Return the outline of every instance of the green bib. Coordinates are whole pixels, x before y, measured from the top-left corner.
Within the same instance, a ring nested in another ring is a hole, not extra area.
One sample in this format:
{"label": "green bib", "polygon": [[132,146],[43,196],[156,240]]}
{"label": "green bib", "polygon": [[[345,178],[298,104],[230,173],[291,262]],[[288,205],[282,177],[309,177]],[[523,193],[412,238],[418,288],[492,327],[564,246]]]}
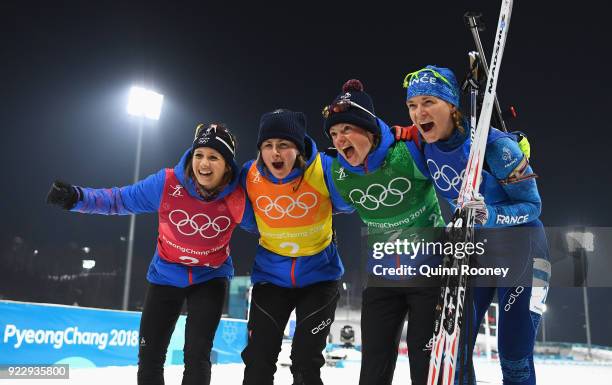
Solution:
{"label": "green bib", "polygon": [[[422,174],[416,165],[405,143],[399,141],[389,151],[381,167],[374,172],[363,175],[352,173],[341,166],[337,159],[332,162],[333,181],[338,191],[345,201],[352,205],[357,211],[362,220],[367,226],[369,235],[419,228],[431,230],[425,232],[430,234],[433,227],[443,227],[445,224],[441,214],[439,203],[432,183]],[[419,238],[425,234],[419,232]]]}

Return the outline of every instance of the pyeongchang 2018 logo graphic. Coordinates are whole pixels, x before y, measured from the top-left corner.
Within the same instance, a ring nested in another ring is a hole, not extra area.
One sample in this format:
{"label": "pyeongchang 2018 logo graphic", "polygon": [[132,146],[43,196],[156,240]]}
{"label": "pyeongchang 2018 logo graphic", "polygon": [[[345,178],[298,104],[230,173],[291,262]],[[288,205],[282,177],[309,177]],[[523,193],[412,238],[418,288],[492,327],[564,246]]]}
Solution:
{"label": "pyeongchang 2018 logo graphic", "polygon": [[411,181],[403,177],[397,177],[388,182],[388,186],[376,183],[370,185],[365,192],[360,189],[354,189],[349,192],[349,197],[353,203],[361,205],[364,209],[372,211],[378,209],[381,205],[389,207],[395,206],[402,202],[404,197],[411,190]]}
{"label": "pyeongchang 2018 logo graphic", "polygon": [[219,216],[213,219],[205,214],[201,213],[191,216],[184,210],[177,209],[170,212],[169,217],[170,222],[174,225],[181,234],[188,236],[192,236],[198,233],[204,238],[208,239],[217,237],[222,232],[228,229],[231,223],[230,217],[224,216]]}
{"label": "pyeongchang 2018 logo graphic", "polygon": [[295,219],[303,218],[308,214],[309,210],[313,208],[317,205],[318,201],[316,194],[309,192],[304,192],[295,199],[287,195],[282,195],[277,197],[273,200],[268,196],[264,195],[260,196],[256,199],[256,206],[261,211],[269,218],[275,220],[281,219],[286,216]]}
{"label": "pyeongchang 2018 logo graphic", "polygon": [[436,185],[440,191],[449,191],[453,188],[458,194],[465,174],[465,170],[462,170],[461,173],[457,173],[457,171],[448,165],[444,165],[440,168],[436,162],[432,159],[428,159],[427,162],[428,168],[430,171]]}

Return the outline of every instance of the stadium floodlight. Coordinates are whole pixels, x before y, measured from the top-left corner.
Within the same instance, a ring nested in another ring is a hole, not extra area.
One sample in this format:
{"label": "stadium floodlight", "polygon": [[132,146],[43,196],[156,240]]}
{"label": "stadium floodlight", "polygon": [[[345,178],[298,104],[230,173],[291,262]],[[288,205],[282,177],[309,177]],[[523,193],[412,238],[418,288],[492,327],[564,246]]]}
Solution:
{"label": "stadium floodlight", "polygon": [[96,264],[95,260],[82,260],[82,268],[88,270],[89,270],[96,266],[94,265]]}
{"label": "stadium floodlight", "polygon": [[[131,86],[127,108],[127,113],[138,118],[138,136],[136,154],[136,161],[134,171],[134,183],[138,183],[139,175],[144,119],[159,120],[163,101],[163,95],[151,90],[136,86]],[[131,274],[136,217],[133,213],[130,218],[126,264],[125,272],[124,289],[122,303],[122,309],[127,311],[129,303],[129,295],[131,280]]]}
{"label": "stadium floodlight", "polygon": [[128,101],[127,110],[128,114],[139,117],[143,117],[154,120],[159,120],[163,99],[163,95],[151,90],[136,86],[131,87]]}
{"label": "stadium floodlight", "polygon": [[588,231],[574,231],[566,233],[566,240],[568,244],[568,248],[571,253],[581,248],[586,251],[590,252],[594,251],[594,236],[592,232]]}
{"label": "stadium floodlight", "polygon": [[587,259],[587,252],[594,252],[594,236],[592,232],[588,231],[582,226],[574,227],[574,231],[566,232],[566,240],[569,253],[574,257],[575,265],[575,270],[580,276],[577,277],[575,272],[575,280],[578,279],[582,287],[585,319],[585,327],[587,343],[587,359],[592,359],[591,350],[591,335],[590,324],[589,305],[587,285],[588,266]]}

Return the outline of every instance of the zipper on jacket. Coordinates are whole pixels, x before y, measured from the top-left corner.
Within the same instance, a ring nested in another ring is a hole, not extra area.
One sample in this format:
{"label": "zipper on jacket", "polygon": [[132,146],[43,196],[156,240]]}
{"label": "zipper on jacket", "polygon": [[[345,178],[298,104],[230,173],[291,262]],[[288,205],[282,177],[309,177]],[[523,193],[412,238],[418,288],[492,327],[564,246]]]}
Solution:
{"label": "zipper on jacket", "polygon": [[295,269],[297,258],[292,258],[291,274],[290,272],[292,285],[294,287],[296,286],[295,273]]}
{"label": "zipper on jacket", "polygon": [[193,280],[192,267],[188,267],[188,279],[189,285],[192,285],[193,284]]}

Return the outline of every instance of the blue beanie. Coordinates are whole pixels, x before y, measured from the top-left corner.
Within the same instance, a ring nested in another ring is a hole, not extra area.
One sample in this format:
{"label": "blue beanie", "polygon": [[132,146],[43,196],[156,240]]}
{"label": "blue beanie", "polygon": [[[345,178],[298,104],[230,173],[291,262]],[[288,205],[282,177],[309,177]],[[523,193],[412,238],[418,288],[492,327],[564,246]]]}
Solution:
{"label": "blue beanie", "polygon": [[285,139],[293,142],[301,154],[305,154],[306,117],[304,113],[291,111],[286,109],[278,109],[271,112],[266,113],[261,116],[257,143],[257,147],[260,148],[262,143],[266,140],[272,138]]}
{"label": "blue beanie", "polygon": [[407,89],[407,100],[415,96],[426,95],[434,96],[450,103],[456,107],[460,107],[460,98],[459,87],[454,73],[450,69],[429,65],[424,68],[406,75],[403,86]]}
{"label": "blue beanie", "polygon": [[324,117],[324,127],[326,135],[329,136],[329,131],[332,126],[338,123],[351,123],[364,129],[374,134],[380,134],[380,131],[375,114],[373,101],[370,95],[365,92],[363,84],[360,80],[355,79],[351,79],[344,83],[341,93],[333,100],[332,105],[343,100],[347,100],[357,104],[362,108],[352,107],[343,112],[332,113]]}

